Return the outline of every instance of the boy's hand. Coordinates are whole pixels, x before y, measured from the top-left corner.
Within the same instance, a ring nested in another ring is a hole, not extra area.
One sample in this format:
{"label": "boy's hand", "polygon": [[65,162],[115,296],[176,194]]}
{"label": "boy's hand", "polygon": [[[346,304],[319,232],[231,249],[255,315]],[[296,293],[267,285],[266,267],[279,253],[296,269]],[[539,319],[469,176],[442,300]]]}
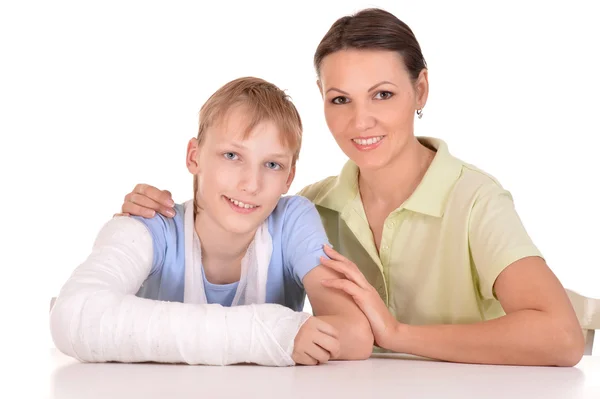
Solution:
{"label": "boy's hand", "polygon": [[311,317],[303,324],[295,338],[292,357],[296,364],[309,365],[314,365],[326,363],[331,359],[338,357],[340,353],[340,346],[337,330],[329,324],[313,316]]}
{"label": "boy's hand", "polygon": [[172,217],[175,215],[174,204],[171,193],[166,190],[160,190],[153,186],[145,184],[137,184],[133,191],[125,196],[120,215],[119,213],[114,216],[125,215],[133,215],[148,218],[154,217],[157,211],[165,217]]}

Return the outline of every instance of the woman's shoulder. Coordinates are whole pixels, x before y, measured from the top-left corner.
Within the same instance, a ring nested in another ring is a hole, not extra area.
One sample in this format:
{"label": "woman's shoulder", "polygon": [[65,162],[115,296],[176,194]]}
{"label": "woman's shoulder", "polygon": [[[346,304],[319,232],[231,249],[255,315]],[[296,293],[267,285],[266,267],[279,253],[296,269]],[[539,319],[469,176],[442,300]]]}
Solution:
{"label": "woman's shoulder", "polygon": [[436,155],[424,179],[428,179],[427,184],[428,188],[433,192],[441,193],[445,196],[449,194],[446,190],[450,189],[453,195],[459,195],[464,198],[465,195],[472,196],[477,196],[484,192],[503,190],[501,183],[494,175],[475,165],[455,156],[450,152],[446,143],[440,139],[425,137],[419,140],[425,142],[436,149]]}
{"label": "woman's shoulder", "polygon": [[511,192],[492,174],[477,166],[460,160],[462,165],[461,172],[455,184],[450,196],[451,204],[459,205],[462,209],[468,203],[471,209],[478,204],[483,206],[490,201],[494,201],[497,198],[501,198],[508,197],[512,202],[513,198]]}
{"label": "woman's shoulder", "polygon": [[319,198],[324,196],[333,188],[335,184],[338,179],[338,176],[329,176],[329,177],[309,185],[300,190],[297,195],[301,196],[306,198],[312,202],[314,202]]}

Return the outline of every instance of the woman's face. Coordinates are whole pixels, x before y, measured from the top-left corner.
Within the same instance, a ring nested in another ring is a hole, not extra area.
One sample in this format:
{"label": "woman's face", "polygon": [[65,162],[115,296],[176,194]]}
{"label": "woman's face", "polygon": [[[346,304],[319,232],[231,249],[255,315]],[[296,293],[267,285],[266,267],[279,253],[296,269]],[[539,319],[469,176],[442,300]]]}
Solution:
{"label": "woman's face", "polygon": [[338,51],[326,56],[321,63],[319,85],[324,101],[325,117],[330,130],[343,152],[362,169],[379,168],[385,166],[398,157],[414,137],[413,129],[415,112],[424,106],[428,93],[427,70],[423,70],[416,83],[413,83],[401,57],[397,52],[380,50],[363,50],[349,49]]}

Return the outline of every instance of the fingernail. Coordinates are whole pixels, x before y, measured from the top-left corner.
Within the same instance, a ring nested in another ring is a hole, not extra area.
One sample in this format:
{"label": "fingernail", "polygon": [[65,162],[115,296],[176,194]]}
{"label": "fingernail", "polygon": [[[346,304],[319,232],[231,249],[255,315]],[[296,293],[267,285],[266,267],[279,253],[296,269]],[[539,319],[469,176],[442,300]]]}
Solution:
{"label": "fingernail", "polygon": [[148,218],[151,218],[155,216],[155,211],[153,210],[149,212],[148,215],[149,215]]}
{"label": "fingernail", "polygon": [[175,216],[175,212],[172,210],[166,210],[167,215],[171,217],[174,217]]}
{"label": "fingernail", "polygon": [[172,207],[175,205],[174,201],[171,199],[167,201],[166,204],[167,206]]}

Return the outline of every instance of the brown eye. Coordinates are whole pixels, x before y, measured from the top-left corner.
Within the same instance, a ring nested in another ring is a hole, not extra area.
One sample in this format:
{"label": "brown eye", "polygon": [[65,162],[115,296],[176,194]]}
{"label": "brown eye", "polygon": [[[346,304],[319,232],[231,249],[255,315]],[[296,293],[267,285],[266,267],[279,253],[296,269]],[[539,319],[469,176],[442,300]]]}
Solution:
{"label": "brown eye", "polygon": [[392,97],[393,97],[394,94],[392,92],[386,91],[379,91],[375,96],[376,99],[381,100],[386,100]]}
{"label": "brown eye", "polygon": [[344,104],[350,101],[349,100],[347,97],[342,96],[338,96],[331,100],[332,103],[340,105],[340,104]]}

